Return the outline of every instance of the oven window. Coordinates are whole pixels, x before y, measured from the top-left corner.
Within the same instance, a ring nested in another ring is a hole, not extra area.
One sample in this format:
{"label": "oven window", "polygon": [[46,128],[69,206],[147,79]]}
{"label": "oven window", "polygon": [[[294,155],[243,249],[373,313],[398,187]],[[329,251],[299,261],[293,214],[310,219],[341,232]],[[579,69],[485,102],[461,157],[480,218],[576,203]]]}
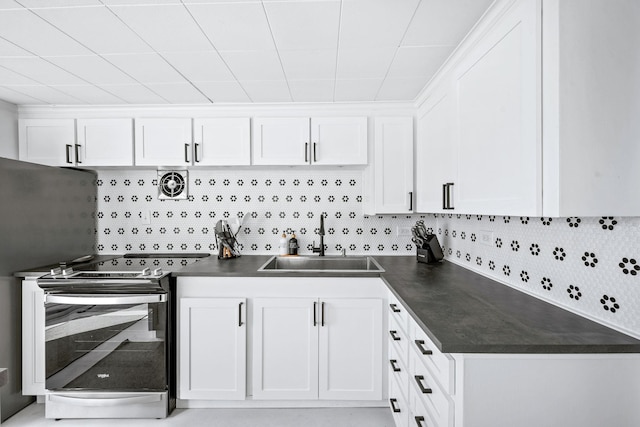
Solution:
{"label": "oven window", "polygon": [[167,302],[155,303],[104,305],[82,305],[49,303],[45,304],[46,313],[45,338],[46,380],[45,385],[48,390],[152,391],[163,391],[167,389],[166,359]]}

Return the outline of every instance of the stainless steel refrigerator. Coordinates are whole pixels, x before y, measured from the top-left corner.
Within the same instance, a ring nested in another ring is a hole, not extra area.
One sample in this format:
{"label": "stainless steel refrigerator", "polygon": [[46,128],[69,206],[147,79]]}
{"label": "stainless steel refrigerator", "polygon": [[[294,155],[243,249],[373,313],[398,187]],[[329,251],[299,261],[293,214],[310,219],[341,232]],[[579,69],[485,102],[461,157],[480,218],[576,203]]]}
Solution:
{"label": "stainless steel refrigerator", "polygon": [[96,196],[96,173],[89,171],[45,166],[8,159],[0,158],[0,368],[8,368],[9,382],[0,391],[0,413],[3,421],[33,401],[32,396],[21,396],[21,282],[12,275],[16,272],[75,258],[95,252],[96,239],[95,234]]}

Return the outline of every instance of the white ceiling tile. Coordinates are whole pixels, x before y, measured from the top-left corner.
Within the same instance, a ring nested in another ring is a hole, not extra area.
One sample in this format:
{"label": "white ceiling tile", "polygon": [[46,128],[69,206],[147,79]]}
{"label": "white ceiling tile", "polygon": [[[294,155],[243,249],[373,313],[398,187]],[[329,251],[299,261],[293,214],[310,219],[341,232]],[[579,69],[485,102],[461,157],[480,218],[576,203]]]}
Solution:
{"label": "white ceiling tile", "polygon": [[221,81],[234,80],[233,76],[224,62],[218,53],[214,51],[204,52],[195,53],[191,52],[181,53],[163,53],[162,56],[168,61],[190,81]]}
{"label": "white ceiling tile", "polygon": [[252,101],[253,102],[290,102],[292,101],[286,81],[282,80],[273,80],[269,81],[241,81],[240,83],[248,94]]}
{"label": "white ceiling tile", "polygon": [[340,48],[365,48],[398,47],[420,0],[391,1],[387,0],[353,0],[343,2],[342,13],[342,19],[340,29]]}
{"label": "white ceiling tile", "polygon": [[0,100],[12,103],[18,105],[42,104],[46,103],[45,101],[31,97],[20,92],[18,87],[13,88],[0,86]]}
{"label": "white ceiling tile", "polygon": [[82,8],[59,8],[34,10],[38,15],[86,46],[94,52],[99,54],[120,53],[135,53],[152,52],[153,50],[145,43],[106,7],[84,7]]}
{"label": "white ceiling tile", "polygon": [[41,85],[35,85],[31,86],[16,86],[15,89],[28,96],[44,101],[49,104],[72,105],[82,105],[87,103],[83,101],[49,86]]}
{"label": "white ceiling tile", "polygon": [[341,102],[374,101],[383,81],[382,77],[375,79],[346,79],[336,80],[335,95],[334,100],[337,102]]}
{"label": "white ceiling tile", "polygon": [[294,51],[284,50],[279,51],[280,56],[287,79],[333,79],[335,75],[336,59],[336,50],[295,50]]}
{"label": "white ceiling tile", "polygon": [[52,55],[77,55],[90,54],[91,52],[70,37],[66,35],[30,11],[23,8],[23,10],[9,10],[0,12],[0,37],[4,38],[9,41],[34,54],[43,56]]}
{"label": "white ceiling tile", "polygon": [[32,56],[30,53],[19,47],[1,38],[0,39],[0,56]]}
{"label": "white ceiling tile", "polygon": [[50,85],[81,84],[85,82],[66,71],[65,71],[41,58],[35,57],[5,57],[0,59],[0,66],[4,67],[30,78],[41,84]]}
{"label": "white ceiling tile", "polygon": [[9,69],[0,66],[0,81],[2,85],[10,86],[13,85],[33,85],[39,83],[32,79],[17,73]]}
{"label": "white ceiling tile", "polygon": [[17,3],[16,1],[12,0],[3,0],[1,1],[0,2],[0,10],[21,9],[23,9],[23,6]]}
{"label": "white ceiling tile", "polygon": [[179,0],[101,0],[104,4],[109,5],[149,5],[170,4],[174,5],[179,4],[182,2]]}
{"label": "white ceiling tile", "polygon": [[231,70],[231,71],[238,80],[262,80],[264,81],[284,79],[282,68],[276,51],[222,51],[220,54]]}
{"label": "white ceiling tile", "polygon": [[340,1],[321,1],[319,2],[290,2],[268,3],[264,4],[272,32],[276,43],[277,49],[282,50],[307,49],[336,49],[338,40],[338,32],[340,25]]}
{"label": "white ceiling tile", "polygon": [[336,78],[340,79],[375,78],[381,79],[384,78],[394,57],[397,48],[378,48],[376,49],[340,49],[338,55],[338,62]]}
{"label": "white ceiling tile", "polygon": [[292,97],[294,102],[332,102],[334,93],[334,79],[329,80],[289,80],[289,86],[291,90]]}
{"label": "white ceiling tile", "polygon": [[275,48],[263,6],[259,3],[232,3],[188,5],[189,9],[198,23],[218,50],[274,50]]}
{"label": "white ceiling tile", "polygon": [[124,100],[96,86],[90,85],[64,85],[62,86],[53,86],[53,88],[73,97],[81,100],[88,104],[94,104],[98,105],[105,104],[124,104]]}
{"label": "white ceiling tile", "polygon": [[377,96],[375,101],[403,101],[415,99],[424,87],[428,80],[428,78],[391,79],[387,78],[383,83]]}
{"label": "white ceiling tile", "polygon": [[164,104],[168,102],[157,94],[141,84],[134,84],[132,85],[101,85],[100,87],[112,94],[124,100],[128,103],[135,104]]}
{"label": "white ceiling tile", "polygon": [[232,103],[239,103],[250,102],[249,98],[243,89],[237,81],[207,81],[205,82],[193,82],[194,85],[216,104],[216,102],[225,103],[227,102]]}
{"label": "white ceiling tile", "polygon": [[54,8],[67,7],[90,6],[100,6],[103,4],[98,0],[19,0],[22,5],[27,8]]}
{"label": "white ceiling tile", "polygon": [[173,104],[197,104],[210,103],[209,99],[206,97],[189,83],[179,83],[159,84],[153,83],[146,86]]}
{"label": "white ceiling tile", "polygon": [[457,46],[494,0],[422,0],[414,19],[408,29],[401,45],[405,46],[448,45]]}
{"label": "white ceiling tile", "polygon": [[158,51],[177,52],[210,50],[212,46],[196,24],[184,5],[146,6],[115,6],[111,8],[117,15],[151,46]]}
{"label": "white ceiling tile", "polygon": [[93,84],[131,84],[136,83],[134,79],[100,56],[93,55],[91,56],[77,56],[55,57],[48,57],[47,60],[69,72]]}
{"label": "white ceiling tile", "polygon": [[180,83],[186,81],[183,77],[163,59],[160,55],[154,53],[152,54],[138,54],[116,55],[105,55],[102,57],[141,83]]}
{"label": "white ceiling tile", "polygon": [[454,46],[437,46],[433,47],[403,47],[399,48],[389,70],[387,78],[427,77],[430,78],[437,71],[454,49]]}

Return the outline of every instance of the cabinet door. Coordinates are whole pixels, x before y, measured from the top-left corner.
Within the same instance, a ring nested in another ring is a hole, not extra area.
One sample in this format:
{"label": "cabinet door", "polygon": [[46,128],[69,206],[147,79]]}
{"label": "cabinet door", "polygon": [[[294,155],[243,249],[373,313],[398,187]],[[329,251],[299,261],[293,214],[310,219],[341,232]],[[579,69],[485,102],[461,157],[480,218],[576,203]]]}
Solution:
{"label": "cabinet door", "polygon": [[375,152],[374,167],[375,171],[374,182],[375,214],[393,213],[411,213],[414,207],[413,196],[413,117],[383,117],[376,118],[375,129]]}
{"label": "cabinet door", "polygon": [[316,299],[308,298],[257,298],[252,301],[253,323],[253,398],[257,400],[274,399],[304,399],[309,400],[318,398],[318,322],[316,310],[318,304]]}
{"label": "cabinet door", "polygon": [[319,398],[330,400],[382,400],[382,377],[383,373],[382,358],[383,349],[382,342],[383,329],[382,316],[382,299],[368,299],[322,299],[320,303],[319,358]]}
{"label": "cabinet door", "polygon": [[309,118],[254,118],[253,123],[253,164],[260,165],[303,165],[309,163]]}
{"label": "cabinet door", "polygon": [[[433,213],[446,212],[443,199],[443,185],[447,183],[455,183],[457,171],[457,158],[452,136],[453,132],[452,121],[452,96],[447,87],[443,87],[440,91],[434,93],[426,103],[422,113],[419,117],[416,150],[416,212]],[[456,207],[455,198],[456,193],[454,185],[453,194],[454,200],[451,206]]]}
{"label": "cabinet door", "polygon": [[77,128],[78,146],[76,151],[77,157],[77,164],[83,166],[133,166],[133,124],[132,119],[77,119]]}
{"label": "cabinet door", "polygon": [[75,123],[74,119],[21,119],[19,122],[19,160],[35,163],[53,166],[70,166],[75,164],[75,146],[76,142],[75,131]]}
{"label": "cabinet door", "polygon": [[42,289],[38,287],[36,280],[24,280],[22,283],[22,395],[45,395],[45,320],[44,293]]}
{"label": "cabinet door", "polygon": [[173,166],[190,165],[192,161],[192,138],[191,119],[179,118],[150,118],[148,119],[135,119],[135,165],[158,166]]}
{"label": "cabinet door", "polygon": [[324,117],[311,119],[311,163],[321,165],[367,165],[367,117]]}
{"label": "cabinet door", "polygon": [[456,211],[465,213],[511,215],[535,215],[541,212],[541,199],[540,80],[540,15],[538,2],[533,1],[527,2],[523,1],[516,4],[479,42],[456,68],[454,78],[457,111],[458,179],[455,184]]}
{"label": "cabinet door", "polygon": [[246,395],[246,300],[242,298],[182,298],[180,302],[179,333],[179,399],[188,399],[244,400]]}
{"label": "cabinet door", "polygon": [[209,118],[207,119],[194,119],[194,164],[201,165],[247,165],[251,164],[250,141],[250,118]]}

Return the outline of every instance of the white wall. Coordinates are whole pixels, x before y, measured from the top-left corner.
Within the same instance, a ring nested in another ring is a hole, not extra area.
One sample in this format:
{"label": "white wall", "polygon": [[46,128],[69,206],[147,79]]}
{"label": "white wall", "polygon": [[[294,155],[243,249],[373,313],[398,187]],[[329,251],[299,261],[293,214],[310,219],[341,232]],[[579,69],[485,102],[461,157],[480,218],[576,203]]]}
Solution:
{"label": "white wall", "polygon": [[13,159],[18,159],[18,113],[17,106],[0,100],[0,157],[3,157]]}

